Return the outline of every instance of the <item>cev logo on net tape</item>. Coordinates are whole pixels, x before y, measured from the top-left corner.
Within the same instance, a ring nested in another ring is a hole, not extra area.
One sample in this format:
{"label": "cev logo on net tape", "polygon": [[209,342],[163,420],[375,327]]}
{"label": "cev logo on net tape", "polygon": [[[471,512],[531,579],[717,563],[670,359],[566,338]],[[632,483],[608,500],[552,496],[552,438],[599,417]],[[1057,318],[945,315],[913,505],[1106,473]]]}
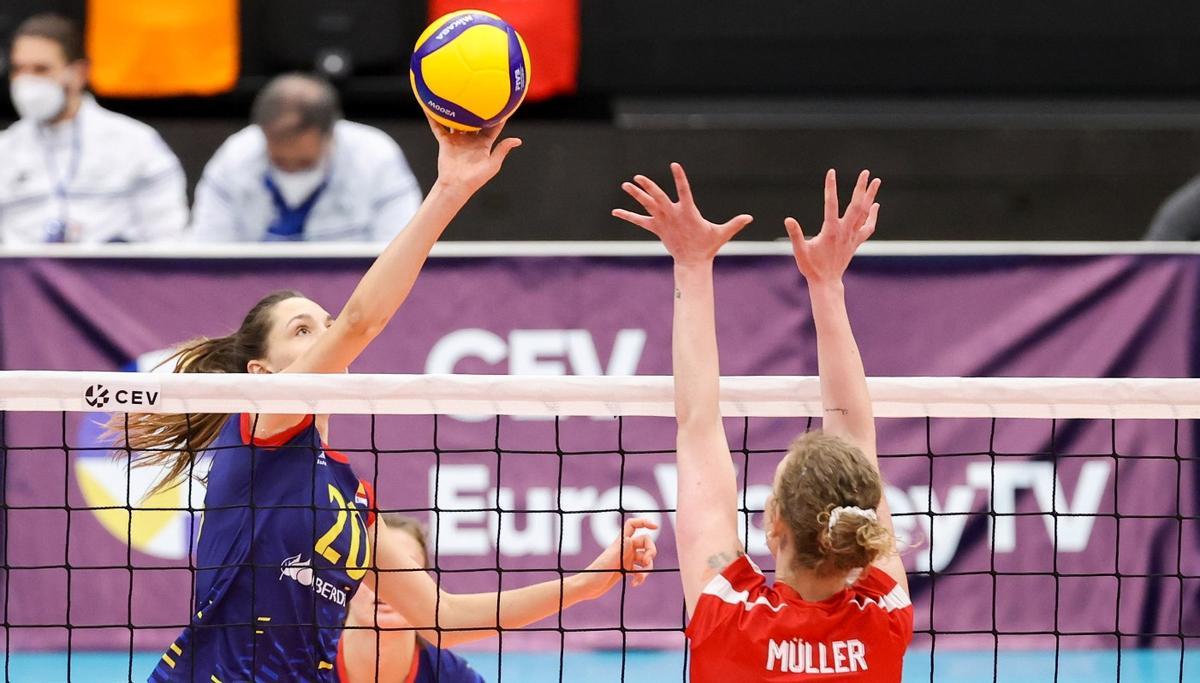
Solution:
{"label": "cev logo on net tape", "polygon": [[87,406],[99,410],[103,410],[111,408],[125,408],[152,407],[157,405],[161,396],[161,391],[157,388],[131,388],[127,387],[113,388],[98,383],[87,387],[83,395],[84,402]]}

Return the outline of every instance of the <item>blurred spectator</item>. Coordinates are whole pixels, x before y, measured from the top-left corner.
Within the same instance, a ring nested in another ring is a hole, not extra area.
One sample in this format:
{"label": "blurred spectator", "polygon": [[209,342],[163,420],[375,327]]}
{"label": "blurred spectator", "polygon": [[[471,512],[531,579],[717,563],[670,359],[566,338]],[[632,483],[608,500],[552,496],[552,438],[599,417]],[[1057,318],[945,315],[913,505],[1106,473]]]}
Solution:
{"label": "blurred spectator", "polygon": [[10,93],[20,119],[0,135],[0,242],[7,245],[52,242],[104,243],[163,240],[178,237],[187,223],[186,182],[179,160],[150,126],[100,107],[87,91],[88,67],[79,30],[69,19],[44,13],[29,18],[17,28],[11,48]]}
{"label": "blurred spectator", "polygon": [[252,124],[227,139],[208,163],[197,188],[193,216],[194,238],[209,242],[272,241],[351,241],[386,242],[403,229],[422,201],[421,190],[398,145],[382,130],[342,120],[337,93],[326,81],[309,75],[289,74],[275,78],[259,93],[253,107]]}
{"label": "blurred spectator", "polygon": [[1145,237],[1146,240],[1167,241],[1193,241],[1200,240],[1200,176],[1197,176],[1172,194],[1159,208]]}

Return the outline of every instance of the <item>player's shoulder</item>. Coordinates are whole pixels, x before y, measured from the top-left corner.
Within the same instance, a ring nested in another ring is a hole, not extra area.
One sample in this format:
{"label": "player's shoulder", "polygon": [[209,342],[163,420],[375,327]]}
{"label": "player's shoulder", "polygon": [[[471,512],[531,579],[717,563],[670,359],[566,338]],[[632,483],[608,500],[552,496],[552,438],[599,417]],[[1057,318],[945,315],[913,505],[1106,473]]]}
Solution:
{"label": "player's shoulder", "polygon": [[718,576],[723,578],[731,584],[740,589],[766,585],[765,577],[761,570],[748,554],[742,553],[722,569]]}
{"label": "player's shoulder", "polygon": [[226,416],[220,428],[210,444],[210,447],[226,447],[244,445],[241,434],[242,430],[242,415],[238,414],[231,414]]}
{"label": "player's shoulder", "polygon": [[261,450],[276,450],[288,445],[299,444],[317,445],[319,438],[316,432],[314,415],[306,415],[299,421],[282,431],[274,434],[264,435],[258,425],[258,415],[244,413],[237,416],[238,433],[240,443]]}
{"label": "player's shoulder", "polygon": [[869,565],[862,573],[853,584],[848,587],[853,600],[862,608],[869,604],[874,604],[889,612],[911,607],[911,599],[897,581],[880,568],[874,565]]}
{"label": "player's shoulder", "polygon": [[761,572],[748,556],[743,555],[737,558],[709,581],[702,590],[685,631],[693,649],[700,648],[706,655],[702,657],[697,653],[697,666],[704,659],[707,667],[724,658],[708,646],[715,634],[720,634],[721,649],[759,642],[771,632],[780,619],[793,612],[786,597],[768,583]]}
{"label": "player's shoulder", "polygon": [[[255,425],[254,415],[234,414],[228,417],[216,436],[206,447],[206,456],[210,457],[208,497],[217,496],[239,500],[250,490],[253,473],[267,467],[272,473],[264,482],[276,480],[280,477],[303,478],[308,470],[289,466],[295,454],[316,452],[319,441],[312,416],[307,416],[298,424],[281,433],[267,437],[257,434],[253,437]],[[256,486],[270,486],[265,482]]]}
{"label": "player's shoulder", "polygon": [[208,448],[222,448],[251,447],[268,450],[276,449],[297,441],[307,442],[317,438],[309,433],[315,433],[314,417],[310,415],[304,417],[301,421],[284,431],[270,436],[263,436],[260,429],[258,429],[256,416],[248,413],[230,414]]}
{"label": "player's shoulder", "polygon": [[743,554],[729,564],[706,584],[701,593],[701,598],[712,598],[707,601],[702,599],[698,605],[697,609],[706,602],[715,607],[735,606],[748,611],[754,607],[765,606],[776,612],[781,608],[783,600],[766,581],[765,576],[749,556]]}

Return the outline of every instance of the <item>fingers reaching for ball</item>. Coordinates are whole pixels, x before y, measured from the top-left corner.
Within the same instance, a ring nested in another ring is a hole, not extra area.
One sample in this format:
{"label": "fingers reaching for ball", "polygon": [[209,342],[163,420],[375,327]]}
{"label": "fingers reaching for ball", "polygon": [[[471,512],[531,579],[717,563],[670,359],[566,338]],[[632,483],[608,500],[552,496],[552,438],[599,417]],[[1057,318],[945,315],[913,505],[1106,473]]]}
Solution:
{"label": "fingers reaching for ball", "polygon": [[430,116],[431,128],[439,144],[438,168],[438,182],[441,186],[465,190],[473,194],[498,173],[509,153],[523,143],[519,138],[505,138],[497,141],[503,130],[503,123],[477,132],[452,132]]}

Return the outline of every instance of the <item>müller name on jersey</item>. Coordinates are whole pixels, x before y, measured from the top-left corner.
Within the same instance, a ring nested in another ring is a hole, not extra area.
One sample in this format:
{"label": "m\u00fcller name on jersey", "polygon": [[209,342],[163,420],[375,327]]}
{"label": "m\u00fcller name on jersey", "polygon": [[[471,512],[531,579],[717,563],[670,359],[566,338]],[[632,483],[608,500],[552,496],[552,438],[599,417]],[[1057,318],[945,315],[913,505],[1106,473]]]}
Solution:
{"label": "m\u00fcller name on jersey", "polygon": [[778,641],[770,639],[767,650],[766,667],[767,671],[814,674],[833,674],[850,673],[868,670],[866,647],[862,642],[856,639],[842,641],[838,640],[827,643],[811,643],[799,638],[788,640]]}

